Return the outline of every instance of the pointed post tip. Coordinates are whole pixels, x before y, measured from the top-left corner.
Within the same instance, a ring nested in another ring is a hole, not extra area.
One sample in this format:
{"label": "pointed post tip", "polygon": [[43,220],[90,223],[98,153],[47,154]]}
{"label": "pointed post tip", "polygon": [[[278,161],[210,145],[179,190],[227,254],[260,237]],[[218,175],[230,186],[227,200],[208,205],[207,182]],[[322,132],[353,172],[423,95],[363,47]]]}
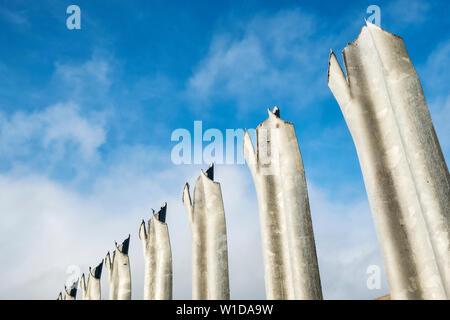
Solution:
{"label": "pointed post tip", "polygon": [[275,105],[272,111],[273,114],[278,118],[280,118],[280,109],[276,106]]}
{"label": "pointed post tip", "polygon": [[347,80],[343,71],[340,64],[339,63],[336,56],[333,51],[331,51],[329,57],[328,65],[327,82],[329,87],[332,82],[338,82],[338,84],[342,86],[342,85],[347,84]]}
{"label": "pointed post tip", "polygon": [[165,204],[162,206],[157,214],[157,217],[160,222],[165,223],[166,217],[167,207],[167,203],[163,203]]}
{"label": "pointed post tip", "polygon": [[105,258],[105,265],[107,269],[111,269],[112,268],[112,264],[111,259],[110,252],[108,251]]}
{"label": "pointed post tip", "polygon": [[210,180],[214,181],[214,165],[215,164],[211,163],[205,173],[206,175]]}
{"label": "pointed post tip", "polygon": [[[186,183],[183,189],[182,201],[184,204],[187,204],[191,205],[190,197],[190,193],[189,191],[190,187],[189,183]],[[186,203],[186,199],[188,202]]]}
{"label": "pointed post tip", "polygon": [[120,246],[121,248],[118,247],[119,251],[120,251],[124,254],[126,255],[128,254],[130,238],[130,233],[129,236],[124,240]]}
{"label": "pointed post tip", "polygon": [[267,108],[267,113],[268,111],[269,118],[280,118],[280,111],[278,107],[276,106],[274,106],[272,110],[269,108]]}
{"label": "pointed post tip", "polygon": [[94,278],[99,279],[101,278],[102,271],[103,265],[103,258],[102,260],[95,268],[94,275],[93,273]]}
{"label": "pointed post tip", "polygon": [[139,239],[141,240],[145,240],[147,238],[147,234],[145,225],[145,221],[143,218],[142,221],[140,225],[139,232]]}

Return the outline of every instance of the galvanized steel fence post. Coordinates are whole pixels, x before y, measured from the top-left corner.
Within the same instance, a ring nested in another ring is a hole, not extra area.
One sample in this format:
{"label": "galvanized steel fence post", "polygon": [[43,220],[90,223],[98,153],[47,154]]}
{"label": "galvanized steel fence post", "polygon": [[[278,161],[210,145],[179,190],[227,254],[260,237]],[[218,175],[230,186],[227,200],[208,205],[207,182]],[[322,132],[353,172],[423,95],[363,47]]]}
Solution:
{"label": "galvanized steel fence post", "polygon": [[256,128],[257,149],[256,154],[247,130],[244,137],[244,155],[252,174],[257,194],[261,228],[266,290],[267,299],[322,299],[322,293],[314,238],[305,175],[302,160],[293,124],[280,119],[280,111],[276,106],[272,111],[268,110],[269,117]]}
{"label": "galvanized steel fence post", "polygon": [[340,106],[356,147],[386,270],[392,299],[448,299],[450,292],[450,240],[449,227],[450,205],[450,175],[437,138],[419,79],[401,38],[385,31],[368,22],[355,41],[347,46],[343,51],[347,76],[346,78],[334,54],[330,55],[328,75],[328,84]]}
{"label": "galvanized steel fence post", "polygon": [[144,300],[168,300],[172,299],[172,256],[168,228],[165,222],[167,207],[165,203],[158,213],[154,213],[148,223],[148,234],[146,230],[144,221],[142,221],[139,232],[139,236],[142,241],[145,267],[144,274]]}
{"label": "galvanized steel fence post", "polygon": [[101,300],[101,287],[100,280],[102,271],[103,263],[103,259],[98,266],[93,269],[89,268],[89,273],[87,283],[87,285],[85,281],[85,275],[83,274],[81,278],[82,300]]}
{"label": "galvanized steel fence post", "polygon": [[201,171],[201,174],[196,181],[193,196],[193,201],[191,201],[188,184],[185,185],[183,196],[183,202],[189,217],[192,236],[192,299],[229,299],[230,295],[229,288],[228,261],[227,238],[225,218],[221,189],[219,183],[214,181],[214,168],[212,164],[206,172]]}
{"label": "galvanized steel fence post", "polygon": [[112,262],[108,251],[105,261],[105,265],[109,272],[109,282],[110,286],[109,299],[112,300],[131,300],[131,276],[129,258],[128,253],[130,236],[121,243],[118,247],[116,243],[116,248],[113,253]]}

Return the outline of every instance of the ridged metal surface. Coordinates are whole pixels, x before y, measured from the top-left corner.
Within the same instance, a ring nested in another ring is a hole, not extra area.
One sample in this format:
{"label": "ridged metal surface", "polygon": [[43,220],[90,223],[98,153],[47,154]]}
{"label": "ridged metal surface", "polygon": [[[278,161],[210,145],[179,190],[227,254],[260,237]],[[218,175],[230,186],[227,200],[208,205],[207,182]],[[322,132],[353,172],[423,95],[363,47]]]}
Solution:
{"label": "ridged metal surface", "polygon": [[128,237],[122,244],[118,246],[116,244],[116,249],[114,250],[112,260],[108,251],[105,261],[105,264],[109,274],[109,300],[131,300],[131,276],[129,259],[128,252],[129,243],[130,237]]}
{"label": "ridged metal surface", "polygon": [[96,267],[92,269],[90,268],[88,276],[87,285],[85,279],[84,273],[81,278],[81,282],[82,296],[83,300],[101,300],[101,285],[100,281],[102,272],[103,261]]}
{"label": "ridged metal surface", "polygon": [[248,131],[244,137],[244,155],[252,175],[257,194],[261,228],[266,294],[267,299],[322,299],[322,293],[312,225],[304,168],[293,124],[280,119],[280,110],[276,106],[272,111],[268,110],[269,117],[256,128],[257,149],[255,153]]}
{"label": "ridged metal surface", "polygon": [[[70,287],[72,288],[67,288],[65,285],[65,291],[64,300],[76,300],[77,289],[78,285],[78,280]],[[59,301],[59,296],[58,299]],[[61,297],[61,294],[60,295]]]}
{"label": "ridged metal surface", "polygon": [[344,49],[343,54],[347,74],[346,78],[334,54],[330,54],[328,84],[340,106],[356,147],[386,270],[392,299],[448,299],[450,287],[449,265],[450,245],[449,225],[450,207],[450,176],[433,125],[419,79],[401,38],[385,31],[368,22],[356,40]]}
{"label": "ridged metal surface", "polygon": [[154,213],[148,223],[148,234],[146,230],[144,221],[142,221],[139,232],[139,236],[143,245],[144,263],[144,300],[168,300],[172,299],[172,256],[168,228],[165,219],[167,205],[165,204],[158,213]]}
{"label": "ridged metal surface", "polygon": [[200,175],[196,181],[194,190],[193,201],[191,201],[188,184],[186,184],[183,194],[183,202],[189,217],[192,237],[192,299],[230,299],[229,285],[228,264],[227,235],[224,210],[221,190],[219,182],[213,181],[213,167],[211,166],[206,173],[202,170]]}

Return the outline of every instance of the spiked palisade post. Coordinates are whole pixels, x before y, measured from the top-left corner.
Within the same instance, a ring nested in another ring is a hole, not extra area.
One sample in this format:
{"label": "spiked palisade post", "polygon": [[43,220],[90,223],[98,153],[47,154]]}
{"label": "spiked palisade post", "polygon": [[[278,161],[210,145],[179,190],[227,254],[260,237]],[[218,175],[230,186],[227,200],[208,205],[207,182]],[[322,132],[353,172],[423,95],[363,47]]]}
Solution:
{"label": "spiked palisade post", "polygon": [[167,207],[166,202],[157,214],[154,210],[151,218],[148,222],[148,233],[146,230],[144,221],[142,221],[139,232],[139,236],[142,241],[145,267],[144,276],[144,300],[168,300],[172,299],[172,256],[168,228],[165,222]]}
{"label": "spiked palisade post", "polygon": [[[76,300],[77,289],[78,285],[78,279],[75,283],[74,282],[70,288],[67,288],[65,285],[65,291],[64,300]],[[60,300],[59,297],[58,300]]]}
{"label": "spiked palisade post", "polygon": [[261,228],[266,287],[266,295],[268,299],[322,299],[322,294],[307,190],[303,164],[293,124],[280,119],[280,111],[276,106],[272,111],[268,110],[269,118],[259,125],[256,130],[257,146],[256,154],[247,131],[244,137],[244,155],[252,174],[257,194]]}
{"label": "spiked palisade post", "polygon": [[131,300],[131,276],[129,258],[128,253],[130,236],[126,239],[125,239],[121,245],[117,246],[117,243],[113,254],[112,261],[108,251],[105,261],[105,265],[109,272],[109,281],[110,285],[109,300]]}
{"label": "spiked palisade post", "polygon": [[385,31],[368,22],[356,40],[345,48],[343,53],[347,74],[346,78],[334,54],[330,55],[328,75],[328,84],[340,107],[350,131],[356,147],[386,270],[392,299],[448,299],[450,292],[450,235],[449,231],[450,199],[450,175],[435,132],[419,79],[401,38]]}
{"label": "spiked palisade post", "polygon": [[81,284],[82,294],[83,300],[101,300],[101,284],[100,282],[103,264],[103,259],[98,266],[93,269],[89,268],[89,273],[87,283],[87,285],[85,281],[85,275],[83,274],[81,278]]}
{"label": "spiked palisade post", "polygon": [[192,299],[229,299],[230,295],[229,290],[228,261],[227,236],[224,209],[220,184],[214,181],[214,168],[212,164],[206,172],[202,171],[195,184],[193,201],[191,201],[188,184],[185,185],[183,196],[183,202],[188,215],[191,228],[192,238]]}

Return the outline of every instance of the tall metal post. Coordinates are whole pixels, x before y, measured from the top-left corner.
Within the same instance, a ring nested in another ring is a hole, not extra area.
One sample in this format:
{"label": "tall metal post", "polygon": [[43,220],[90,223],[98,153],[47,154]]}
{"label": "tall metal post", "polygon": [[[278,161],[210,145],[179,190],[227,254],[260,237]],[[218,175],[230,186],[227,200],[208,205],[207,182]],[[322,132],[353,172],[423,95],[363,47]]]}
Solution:
{"label": "tall metal post", "polygon": [[189,217],[192,236],[192,299],[229,299],[230,295],[229,288],[228,261],[227,239],[225,217],[221,189],[219,183],[214,181],[214,168],[212,164],[206,172],[202,170],[200,175],[196,181],[194,190],[193,201],[191,201],[189,189],[189,184],[186,183],[183,194],[183,202]]}
{"label": "tall metal post", "polygon": [[82,296],[83,300],[101,300],[101,287],[100,280],[102,272],[103,259],[98,266],[93,269],[89,268],[89,273],[87,283],[87,285],[85,281],[85,275],[83,274],[81,278],[81,282]]}
{"label": "tall metal post", "polygon": [[272,111],[268,110],[269,117],[256,128],[257,149],[256,154],[247,130],[244,137],[244,155],[252,174],[257,194],[261,229],[266,289],[267,299],[322,299],[322,293],[312,225],[304,168],[293,124],[280,119],[280,111],[276,106]]}
{"label": "tall metal post", "polygon": [[105,261],[105,265],[109,272],[109,282],[110,286],[109,299],[112,300],[131,300],[131,276],[129,258],[128,253],[130,236],[126,239],[118,247],[116,242],[116,248],[113,253],[112,262],[108,251]]}
{"label": "tall metal post", "polygon": [[346,78],[334,54],[330,55],[328,75],[328,84],[341,109],[355,144],[386,270],[392,299],[448,299],[450,290],[450,239],[449,228],[450,206],[450,176],[433,125],[418,76],[410,59],[402,39],[368,22],[355,41],[347,46],[343,51],[347,76]]}
{"label": "tall metal post", "polygon": [[172,299],[172,256],[168,228],[165,222],[167,207],[166,202],[157,214],[154,210],[151,218],[148,222],[148,234],[146,230],[144,221],[142,221],[139,232],[139,236],[142,242],[145,266],[144,281],[144,300],[168,300]]}
{"label": "tall metal post", "polygon": [[75,283],[74,282],[70,288],[67,288],[65,285],[64,289],[65,291],[64,300],[76,300],[76,297],[78,285],[78,279]]}

